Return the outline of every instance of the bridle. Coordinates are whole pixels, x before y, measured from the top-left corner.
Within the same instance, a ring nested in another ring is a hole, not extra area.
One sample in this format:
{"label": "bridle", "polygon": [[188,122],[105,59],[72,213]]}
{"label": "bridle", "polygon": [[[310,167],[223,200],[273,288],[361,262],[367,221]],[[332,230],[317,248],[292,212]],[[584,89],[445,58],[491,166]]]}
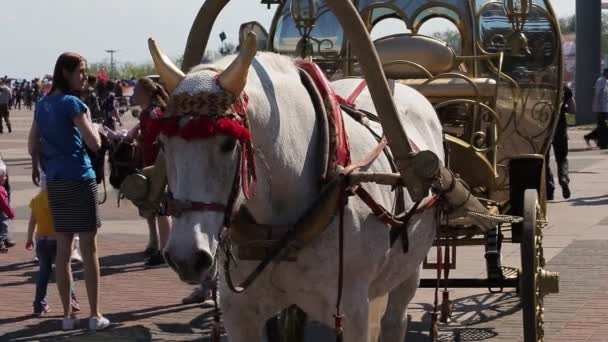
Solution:
{"label": "bridle", "polygon": [[[222,114],[191,116],[191,120],[183,126],[179,126],[179,120],[184,117],[174,117],[158,120],[159,124],[163,125],[160,130],[162,134],[168,137],[178,136],[186,140],[203,139],[219,135],[227,135],[236,139],[238,143],[239,155],[230,192],[226,203],[216,202],[200,202],[174,199],[171,195],[167,200],[168,215],[179,217],[187,212],[215,212],[224,214],[223,223],[220,227],[217,234],[219,245],[226,255],[226,262],[224,266],[229,279],[230,262],[233,258],[231,252],[231,243],[229,237],[229,232],[236,204],[241,192],[247,200],[255,196],[256,184],[256,174],[254,152],[247,114],[248,97],[243,91],[240,96],[228,106],[228,110],[223,112],[215,111]],[[205,113],[204,108],[196,108],[196,100],[190,100],[186,102],[187,108],[198,113]],[[229,287],[236,292],[243,292],[246,284],[236,287],[228,279]],[[207,105],[216,105],[223,100],[216,101],[207,99],[201,100]],[[216,268],[219,253],[215,253],[213,264]]]}

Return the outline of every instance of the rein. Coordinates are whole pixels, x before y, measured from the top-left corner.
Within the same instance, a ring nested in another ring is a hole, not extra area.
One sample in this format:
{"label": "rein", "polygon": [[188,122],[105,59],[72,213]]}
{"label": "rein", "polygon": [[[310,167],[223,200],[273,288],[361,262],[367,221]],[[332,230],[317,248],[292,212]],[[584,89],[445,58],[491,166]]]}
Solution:
{"label": "rein", "polygon": [[[223,223],[218,232],[219,246],[225,253],[224,270],[227,287],[234,293],[243,293],[259,277],[266,267],[289,248],[298,248],[298,230],[291,228],[270,248],[266,256],[240,284],[235,285],[230,272],[231,263],[237,263],[232,253],[232,243],[230,239],[230,232],[235,206],[241,191],[247,200],[255,195],[256,176],[251,133],[246,116],[247,96],[243,93],[229,108],[233,113],[210,116],[194,116],[192,120],[181,127],[177,120],[169,121],[161,131],[164,135],[181,137],[186,140],[207,138],[219,134],[235,137],[240,143],[240,156],[237,160],[235,173],[227,203],[185,201],[169,198],[168,209],[170,215],[178,217],[187,211],[224,213]],[[348,177],[352,172],[372,164],[387,147],[386,138],[381,138],[376,147],[360,162],[351,163],[347,137],[342,121],[339,101],[352,103],[365,87],[361,84],[346,102],[334,94],[325,78],[327,85],[324,89],[336,100],[333,106],[338,108],[335,113],[336,122],[340,123],[336,139],[342,141],[346,147],[342,150],[337,149],[338,171],[321,191],[321,197],[331,189],[339,189],[338,203],[339,253],[338,287],[335,318],[335,325],[337,341],[342,341],[342,321],[341,304],[343,288],[344,266],[344,215],[349,196],[356,195],[368,206],[374,215],[384,223],[391,227],[391,246],[399,235],[403,238],[404,252],[407,252],[407,233],[406,229],[409,219],[415,214],[432,207],[436,201],[431,201],[420,208],[418,203],[401,219],[393,215],[372,199],[371,195],[359,185],[349,186]],[[197,100],[182,99],[183,104],[190,106],[197,106]],[[220,253],[215,253],[213,262],[216,266]]]}

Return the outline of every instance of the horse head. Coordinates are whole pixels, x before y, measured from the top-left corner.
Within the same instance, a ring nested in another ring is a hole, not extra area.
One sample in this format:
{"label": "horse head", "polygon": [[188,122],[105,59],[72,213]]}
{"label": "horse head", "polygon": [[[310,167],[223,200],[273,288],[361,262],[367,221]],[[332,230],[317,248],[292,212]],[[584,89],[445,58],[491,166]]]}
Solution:
{"label": "horse head", "polygon": [[[218,235],[232,216],[241,200],[241,185],[247,187],[248,172],[252,158],[251,137],[247,124],[246,111],[247,96],[244,92],[249,68],[256,53],[257,44],[255,34],[251,33],[241,48],[240,53],[224,71],[217,67],[201,65],[186,74],[179,70],[161,51],[153,39],[148,42],[158,72],[171,94],[166,116],[163,122],[161,137],[167,169],[166,173],[171,195],[168,206],[173,219],[173,228],[168,242],[164,250],[164,255],[168,263],[185,282],[198,283],[208,272],[213,265],[218,245]],[[246,196],[248,189],[242,189]]]}

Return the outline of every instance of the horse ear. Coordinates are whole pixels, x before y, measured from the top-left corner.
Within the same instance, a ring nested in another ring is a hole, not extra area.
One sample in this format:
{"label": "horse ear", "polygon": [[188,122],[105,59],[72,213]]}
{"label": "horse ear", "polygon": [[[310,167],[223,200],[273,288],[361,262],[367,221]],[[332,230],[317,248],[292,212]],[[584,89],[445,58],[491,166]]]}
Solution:
{"label": "horse ear", "polygon": [[257,51],[257,35],[253,32],[249,32],[240,49],[239,55],[237,57],[229,66],[226,70],[222,72],[219,78],[219,82],[222,88],[235,96],[239,96],[245,87],[249,69]]}

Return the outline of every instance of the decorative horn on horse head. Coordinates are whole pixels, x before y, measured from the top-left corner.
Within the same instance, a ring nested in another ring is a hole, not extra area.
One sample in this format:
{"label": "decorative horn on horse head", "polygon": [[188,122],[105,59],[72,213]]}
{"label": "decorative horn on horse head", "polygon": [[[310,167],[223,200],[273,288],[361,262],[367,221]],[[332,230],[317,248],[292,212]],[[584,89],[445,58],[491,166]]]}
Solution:
{"label": "decorative horn on horse head", "polygon": [[222,72],[219,77],[219,83],[223,89],[238,97],[245,87],[247,81],[248,71],[257,51],[257,37],[255,33],[249,32],[240,49],[240,52],[237,58],[229,65],[227,69]]}
{"label": "decorative horn on horse head", "polygon": [[185,74],[163,53],[154,40],[151,37],[148,41],[149,49],[151,54],[157,71],[162,81],[165,85],[169,93],[173,92],[173,91],[185,77]]}

